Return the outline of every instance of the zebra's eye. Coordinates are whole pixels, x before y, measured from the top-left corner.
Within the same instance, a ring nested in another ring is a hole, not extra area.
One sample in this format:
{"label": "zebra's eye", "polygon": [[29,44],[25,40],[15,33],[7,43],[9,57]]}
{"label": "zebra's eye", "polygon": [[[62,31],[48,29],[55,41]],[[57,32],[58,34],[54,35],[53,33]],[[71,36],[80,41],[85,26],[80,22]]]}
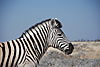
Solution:
{"label": "zebra's eye", "polygon": [[63,34],[58,34],[56,35],[61,36]]}

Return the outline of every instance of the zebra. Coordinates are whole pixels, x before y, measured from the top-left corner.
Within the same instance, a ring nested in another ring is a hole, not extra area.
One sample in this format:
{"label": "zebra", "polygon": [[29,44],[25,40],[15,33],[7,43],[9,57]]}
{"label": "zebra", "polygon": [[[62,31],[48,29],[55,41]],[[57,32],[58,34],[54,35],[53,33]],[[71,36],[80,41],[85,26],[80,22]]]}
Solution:
{"label": "zebra", "polygon": [[14,40],[9,41],[5,42],[1,42],[0,45],[0,67],[24,67],[28,64],[32,64],[32,67],[37,67],[37,64],[39,64],[39,61],[42,57],[49,47],[53,47],[58,49],[62,51],[66,54],[68,55],[72,53],[74,48],[74,46],[72,44],[67,38],[62,30],[61,31],[62,25],[60,21],[59,21],[55,18],[49,18],[51,19],[47,19],[38,23],[24,31],[20,37]]}

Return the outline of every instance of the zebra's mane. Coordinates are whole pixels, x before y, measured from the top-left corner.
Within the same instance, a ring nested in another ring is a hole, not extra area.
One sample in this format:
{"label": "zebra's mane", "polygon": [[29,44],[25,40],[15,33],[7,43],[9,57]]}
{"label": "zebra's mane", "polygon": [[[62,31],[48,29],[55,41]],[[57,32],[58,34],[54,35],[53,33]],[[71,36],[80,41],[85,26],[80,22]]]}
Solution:
{"label": "zebra's mane", "polygon": [[31,29],[37,27],[37,26],[42,24],[46,22],[51,20],[52,19],[47,19],[43,21],[42,21],[38,23],[37,23],[28,29]]}
{"label": "zebra's mane", "polygon": [[[21,36],[18,38],[22,38],[24,36],[22,35],[26,33],[24,32],[30,31],[28,30],[33,29],[39,25],[40,25],[46,22],[51,20],[52,19],[47,19],[45,20],[40,22],[32,26],[23,32]],[[58,24],[60,29],[62,27],[61,23],[56,19],[55,20]]]}

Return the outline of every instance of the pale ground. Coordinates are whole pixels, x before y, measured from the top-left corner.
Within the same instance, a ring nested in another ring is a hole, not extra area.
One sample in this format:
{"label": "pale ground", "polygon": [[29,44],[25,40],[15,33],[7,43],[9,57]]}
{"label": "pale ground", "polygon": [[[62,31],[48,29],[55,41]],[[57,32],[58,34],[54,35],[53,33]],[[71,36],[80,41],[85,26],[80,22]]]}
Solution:
{"label": "pale ground", "polygon": [[75,48],[72,54],[70,55],[66,55],[62,52],[58,50],[53,48],[49,48],[45,55],[43,57],[40,61],[39,65],[37,66],[40,67],[100,67],[100,42],[71,42],[74,44],[74,48]]}
{"label": "pale ground", "polygon": [[[74,53],[73,51],[72,55],[74,56],[79,54],[81,54],[80,57],[81,58],[95,59],[100,59],[100,42],[73,42],[73,44],[76,44],[74,45],[75,47]],[[79,56],[77,56],[77,57],[78,57]]]}

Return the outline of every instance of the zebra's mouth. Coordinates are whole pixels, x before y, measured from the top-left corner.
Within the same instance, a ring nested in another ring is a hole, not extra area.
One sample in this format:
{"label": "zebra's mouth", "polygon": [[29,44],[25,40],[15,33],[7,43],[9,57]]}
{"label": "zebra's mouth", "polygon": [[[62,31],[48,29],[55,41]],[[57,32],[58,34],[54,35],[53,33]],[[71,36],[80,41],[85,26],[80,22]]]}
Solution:
{"label": "zebra's mouth", "polygon": [[65,54],[69,55],[70,54],[74,51],[65,50]]}

